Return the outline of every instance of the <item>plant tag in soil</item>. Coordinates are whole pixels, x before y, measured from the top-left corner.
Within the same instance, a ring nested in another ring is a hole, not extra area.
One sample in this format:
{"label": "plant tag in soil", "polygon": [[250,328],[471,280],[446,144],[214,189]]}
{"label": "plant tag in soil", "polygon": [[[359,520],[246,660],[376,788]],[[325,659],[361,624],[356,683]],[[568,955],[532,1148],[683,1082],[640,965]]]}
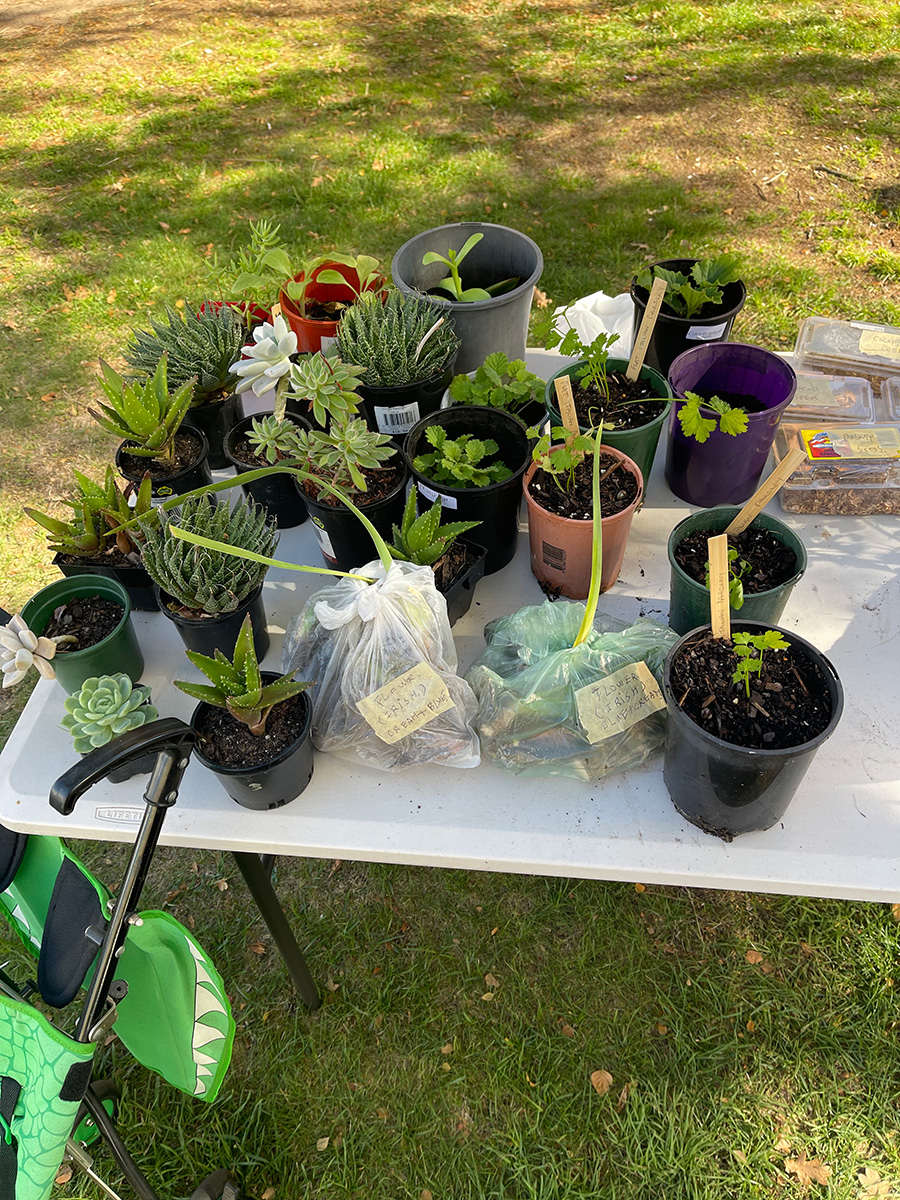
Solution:
{"label": "plant tag in soil", "polygon": [[729,640],[731,636],[730,619],[730,605],[728,575],[728,558],[727,535],[724,533],[708,539],[709,581],[712,637]]}
{"label": "plant tag in soil", "polygon": [[645,662],[641,661],[621,668],[604,679],[581,688],[575,694],[578,719],[590,743],[594,744],[626,730],[639,721],[667,707],[659,686]]}
{"label": "plant tag in soil", "polygon": [[794,447],[765,480],[750,499],[727,527],[724,533],[733,535],[743,532],[773,497],[787,479],[806,458],[804,451],[798,447]]}
{"label": "plant tag in soil", "polygon": [[653,283],[643,317],[626,371],[626,378],[633,382],[637,380],[649,345],[651,335],[660,311],[667,285],[666,279],[656,278]]}
{"label": "plant tag in soil", "polygon": [[379,738],[389,744],[393,744],[421,728],[442,713],[455,707],[446,684],[428,663],[422,662],[357,702],[360,713]]}
{"label": "plant tag in soil", "polygon": [[577,435],[579,431],[579,425],[575,407],[571,379],[566,375],[557,377],[554,384],[563,426],[571,433]]}

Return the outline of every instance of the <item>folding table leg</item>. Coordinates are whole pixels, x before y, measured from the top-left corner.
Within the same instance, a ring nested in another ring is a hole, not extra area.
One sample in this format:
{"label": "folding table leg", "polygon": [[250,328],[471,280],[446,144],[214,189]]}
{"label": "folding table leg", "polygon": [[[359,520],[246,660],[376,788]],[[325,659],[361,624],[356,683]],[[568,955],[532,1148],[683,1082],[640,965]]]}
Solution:
{"label": "folding table leg", "polygon": [[304,1004],[311,1012],[321,1005],[321,998],[272,885],[269,873],[260,855],[250,852],[233,851],[233,856],[245,882],[281,955]]}

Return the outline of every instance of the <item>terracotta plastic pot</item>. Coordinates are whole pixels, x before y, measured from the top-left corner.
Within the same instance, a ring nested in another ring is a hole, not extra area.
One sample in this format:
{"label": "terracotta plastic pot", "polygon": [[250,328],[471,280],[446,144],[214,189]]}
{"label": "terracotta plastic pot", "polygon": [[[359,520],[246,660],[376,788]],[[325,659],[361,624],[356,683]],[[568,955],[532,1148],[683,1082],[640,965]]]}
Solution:
{"label": "terracotta plastic pot", "polygon": [[[532,572],[544,588],[571,599],[586,599],[589,591],[592,561],[593,522],[562,517],[547,511],[532,496],[529,485],[538,468],[538,463],[532,463],[525,475],[523,484],[529,522],[529,536]],[[600,450],[617,458],[637,481],[638,491],[635,500],[619,513],[602,517],[601,592],[605,592],[616,582],[622,566],[633,517],[643,498],[643,479],[636,463],[619,450],[603,445]]]}
{"label": "terracotta plastic pot", "polygon": [[[708,622],[710,615],[710,589],[689,576],[675,560],[675,550],[684,538],[697,530],[709,529],[719,533],[724,531],[740,510],[737,506],[721,506],[689,515],[675,527],[669,537],[667,550],[671,572],[670,591],[669,625],[680,636]],[[768,626],[776,624],[780,619],[794,586],[806,571],[807,556],[804,544],[796,533],[778,518],[763,511],[751,523],[750,528],[766,530],[794,552],[797,560],[795,571],[791,578],[776,587],[755,593],[745,592],[743,605],[739,610],[731,609],[733,620],[758,621]]]}
{"label": "terracotta plastic pot", "polygon": [[[670,414],[665,472],[668,485],[674,494],[690,504],[707,508],[723,503],[742,504],[754,493],[763,471],[782,415],[797,389],[794,369],[780,357],[759,347],[738,343],[716,343],[693,347],[674,361],[668,374],[675,401]],[[761,411],[748,413],[748,428],[743,434],[730,435],[716,428],[704,444],[684,434],[677,417],[687,390],[705,396],[750,395],[762,406]]]}
{"label": "terracotta plastic pot", "polygon": [[[306,293],[307,301],[315,301],[323,304],[339,302],[350,304],[356,299],[359,282],[359,276],[353,268],[337,263],[326,263],[315,269]],[[297,305],[283,288],[278,296],[284,318],[298,339],[298,352],[309,353],[326,350],[335,342],[339,320],[314,320],[300,314]],[[333,270],[348,280],[348,284],[318,283],[318,277],[324,270]],[[364,290],[381,291],[385,284],[384,277],[379,276]],[[294,279],[299,282],[304,278],[302,271]]]}

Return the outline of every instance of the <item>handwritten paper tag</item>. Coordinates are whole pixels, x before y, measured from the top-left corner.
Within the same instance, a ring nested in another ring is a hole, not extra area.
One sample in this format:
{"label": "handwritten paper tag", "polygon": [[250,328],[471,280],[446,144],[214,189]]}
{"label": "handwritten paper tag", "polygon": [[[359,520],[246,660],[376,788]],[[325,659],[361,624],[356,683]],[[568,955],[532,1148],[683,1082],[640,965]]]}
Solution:
{"label": "handwritten paper tag", "polygon": [[859,341],[859,349],[861,353],[875,357],[900,360],[900,333],[877,330],[867,330],[861,333]]}
{"label": "handwritten paper tag", "polygon": [[575,695],[578,718],[589,741],[594,744],[629,728],[639,721],[666,707],[665,700],[657,683],[645,662],[641,661],[624,667],[603,679],[578,690]]}
{"label": "handwritten paper tag", "polygon": [[358,702],[359,711],[378,737],[388,744],[393,744],[426,725],[437,716],[455,706],[446,685],[434,669],[423,661]]}
{"label": "handwritten paper tag", "polygon": [[765,480],[724,531],[726,535],[735,535],[746,529],[806,457],[804,450],[795,446]]}

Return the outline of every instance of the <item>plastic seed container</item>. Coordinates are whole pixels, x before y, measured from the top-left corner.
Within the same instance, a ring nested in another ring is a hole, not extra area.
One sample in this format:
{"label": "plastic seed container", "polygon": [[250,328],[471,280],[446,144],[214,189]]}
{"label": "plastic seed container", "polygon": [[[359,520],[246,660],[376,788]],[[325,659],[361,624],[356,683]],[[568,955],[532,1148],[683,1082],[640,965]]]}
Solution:
{"label": "plastic seed container", "polygon": [[774,444],[775,460],[779,463],[795,446],[805,450],[806,459],[784,484],[780,493],[782,508],[787,512],[861,516],[879,514],[900,515],[900,432],[896,425],[872,422],[860,424],[805,422],[782,424],[777,432]]}
{"label": "plastic seed container", "polygon": [[896,422],[900,422],[900,376],[886,379],[882,387],[882,401],[886,410],[887,419]]}
{"label": "plastic seed container", "polygon": [[877,389],[885,378],[900,375],[900,328],[875,323],[837,320],[830,318],[814,316],[803,321],[799,329],[794,354],[800,369],[821,371],[838,375],[867,378]]}
{"label": "plastic seed container", "polygon": [[789,422],[811,419],[816,422],[836,422],[871,423],[876,417],[875,404],[872,386],[867,379],[815,373],[809,371],[797,370],[797,388],[793,399],[783,414],[783,420]]}

